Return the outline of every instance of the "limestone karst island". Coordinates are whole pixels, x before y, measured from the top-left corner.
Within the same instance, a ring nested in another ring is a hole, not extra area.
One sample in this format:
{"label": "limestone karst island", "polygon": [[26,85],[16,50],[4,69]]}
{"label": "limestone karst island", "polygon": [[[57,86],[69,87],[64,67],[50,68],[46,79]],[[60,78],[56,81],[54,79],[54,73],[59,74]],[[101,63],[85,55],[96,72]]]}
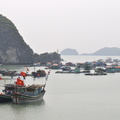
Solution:
{"label": "limestone karst island", "polygon": [[19,32],[16,27],[12,22],[12,21],[5,17],[6,16],[0,15],[0,64],[32,64],[36,62],[39,62],[44,64],[48,62],[55,61],[59,62],[58,61],[60,60],[60,56],[57,52],[49,53],[42,53],[44,54],[34,53],[34,52],[30,47],[23,39],[23,38],[19,33]]}

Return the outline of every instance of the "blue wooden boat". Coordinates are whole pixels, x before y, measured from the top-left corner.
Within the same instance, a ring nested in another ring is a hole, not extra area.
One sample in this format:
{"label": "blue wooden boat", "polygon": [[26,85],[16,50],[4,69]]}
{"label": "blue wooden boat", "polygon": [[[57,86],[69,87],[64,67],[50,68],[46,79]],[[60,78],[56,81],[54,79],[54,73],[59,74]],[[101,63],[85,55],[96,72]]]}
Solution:
{"label": "blue wooden boat", "polygon": [[45,88],[45,85],[37,84],[31,84],[33,85],[25,86],[17,86],[16,88],[16,92],[11,95],[11,97],[14,103],[18,104],[21,103],[29,103],[38,101],[42,99],[45,93],[46,92],[44,88]]}
{"label": "blue wooden boat", "polygon": [[39,77],[45,77],[46,76],[46,72],[43,70],[39,70],[41,69],[37,70],[35,73],[35,71],[31,73],[34,78]]}
{"label": "blue wooden boat", "polygon": [[15,84],[5,84],[4,89],[3,91],[2,89],[2,93],[0,95],[0,103],[7,102],[11,102],[12,101],[11,97],[11,93],[12,95],[15,91]]}

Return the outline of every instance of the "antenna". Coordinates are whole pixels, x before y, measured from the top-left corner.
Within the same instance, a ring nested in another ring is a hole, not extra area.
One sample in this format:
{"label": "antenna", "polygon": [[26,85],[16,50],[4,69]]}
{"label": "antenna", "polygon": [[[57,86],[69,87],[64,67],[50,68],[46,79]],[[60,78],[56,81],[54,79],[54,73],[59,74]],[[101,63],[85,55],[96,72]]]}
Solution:
{"label": "antenna", "polygon": [[46,85],[46,81],[47,81],[51,71],[50,69],[46,75],[45,81],[45,85]]}
{"label": "antenna", "polygon": [[57,50],[57,54],[59,52],[58,48]]}

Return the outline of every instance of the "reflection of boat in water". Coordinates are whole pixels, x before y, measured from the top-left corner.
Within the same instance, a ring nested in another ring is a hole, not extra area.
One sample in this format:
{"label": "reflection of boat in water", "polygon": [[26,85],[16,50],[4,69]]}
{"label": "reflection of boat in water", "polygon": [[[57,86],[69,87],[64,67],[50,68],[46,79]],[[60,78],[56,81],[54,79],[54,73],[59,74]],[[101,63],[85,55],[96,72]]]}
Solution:
{"label": "reflection of boat in water", "polygon": [[0,102],[11,102],[12,101],[11,96],[11,94],[15,92],[15,84],[6,84],[4,87],[3,93],[0,94]]}
{"label": "reflection of boat in water", "polygon": [[16,88],[16,92],[11,95],[11,97],[14,103],[18,104],[19,103],[29,103],[38,101],[42,99],[45,93],[45,89],[44,91],[45,85],[35,84],[32,85],[26,86],[17,86]]}

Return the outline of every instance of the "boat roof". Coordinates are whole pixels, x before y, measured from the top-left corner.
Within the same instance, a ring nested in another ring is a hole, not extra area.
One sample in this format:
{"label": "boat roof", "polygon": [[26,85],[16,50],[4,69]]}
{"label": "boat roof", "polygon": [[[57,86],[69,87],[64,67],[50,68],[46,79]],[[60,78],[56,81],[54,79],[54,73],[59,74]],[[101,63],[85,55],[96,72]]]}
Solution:
{"label": "boat roof", "polygon": [[31,85],[26,86],[26,88],[36,89],[41,88],[46,86],[43,84],[33,84]]}
{"label": "boat roof", "polygon": [[38,89],[46,86],[43,84],[34,84],[26,86],[21,86],[13,84],[5,84],[5,87],[13,87],[22,88],[26,89],[24,88],[33,89]]}
{"label": "boat roof", "polygon": [[15,84],[6,84],[3,86],[8,87],[15,87]]}

